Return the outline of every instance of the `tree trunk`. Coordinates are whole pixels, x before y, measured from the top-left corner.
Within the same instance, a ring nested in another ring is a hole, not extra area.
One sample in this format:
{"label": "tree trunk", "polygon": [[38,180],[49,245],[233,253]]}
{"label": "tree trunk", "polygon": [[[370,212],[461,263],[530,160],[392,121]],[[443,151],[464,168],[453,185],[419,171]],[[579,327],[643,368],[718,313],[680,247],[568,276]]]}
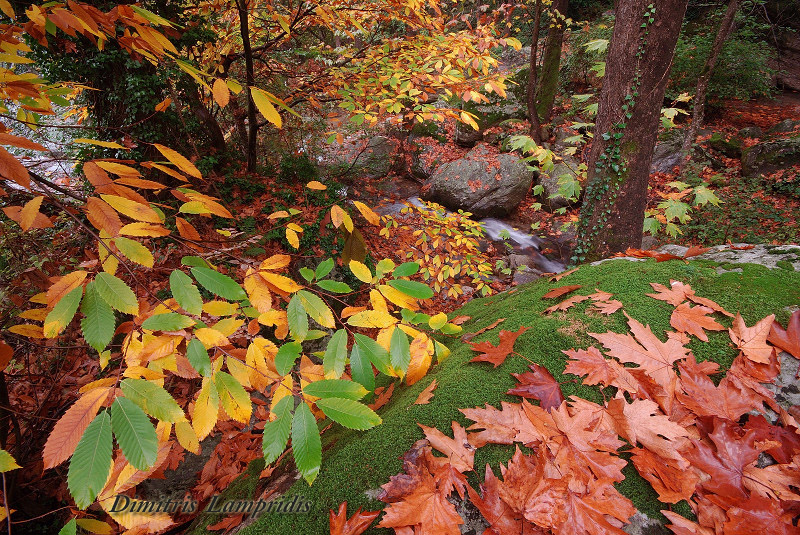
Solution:
{"label": "tree trunk", "polygon": [[242,39],[246,70],[246,79],[245,94],[247,101],[247,113],[248,127],[247,148],[246,152],[247,158],[247,171],[251,172],[255,171],[257,160],[257,138],[258,126],[256,118],[256,111],[255,104],[251,95],[251,87],[255,85],[253,59],[252,50],[250,42],[248,16],[248,0],[237,0],[237,5],[240,22],[240,33]]}
{"label": "tree trunk", "polygon": [[536,105],[536,93],[538,72],[537,61],[538,44],[541,24],[542,4],[542,0],[537,0],[535,7],[534,23],[532,35],[531,49],[529,67],[529,73],[526,90],[526,101],[530,125],[530,135],[537,143],[541,143],[541,131],[539,117]]}
{"label": "tree trunk", "polygon": [[541,72],[538,77],[538,85],[536,89],[536,106],[541,123],[548,123],[551,118],[555,95],[558,85],[558,78],[562,48],[563,37],[565,28],[564,20],[568,6],[568,0],[554,0],[551,9],[551,24],[545,42]]}
{"label": "tree trunk", "polygon": [[632,247],[637,248],[641,246],[650,165],[658,131],[660,112],[672,59],[688,0],[665,0],[654,3],[649,0],[630,0],[618,3],[614,32],[610,43],[605,76],[599,99],[599,109],[588,167],[588,184],[579,222],[576,248],[573,255],[573,262],[593,261]]}
{"label": "tree trunk", "polygon": [[732,31],[735,23],[735,16],[742,0],[731,0],[720,24],[709,54],[706,60],[702,71],[698,79],[695,93],[692,120],[684,138],[681,151],[683,156],[681,166],[690,158],[692,145],[704,120],[704,116],[706,95],[710,79],[725,42]]}

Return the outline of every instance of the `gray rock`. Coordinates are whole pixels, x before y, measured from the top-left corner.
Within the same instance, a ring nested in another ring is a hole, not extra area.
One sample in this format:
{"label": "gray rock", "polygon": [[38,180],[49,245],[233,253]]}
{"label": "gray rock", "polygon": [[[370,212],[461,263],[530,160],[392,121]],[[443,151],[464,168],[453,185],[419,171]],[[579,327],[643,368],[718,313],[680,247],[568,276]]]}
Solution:
{"label": "gray rock", "polygon": [[708,141],[709,146],[730,158],[740,158],[742,154],[742,150],[743,143],[741,139],[735,136],[730,138],[727,138],[719,133],[714,133]]}
{"label": "gray rock", "polygon": [[412,139],[411,162],[410,174],[416,178],[423,180],[428,180],[434,173],[440,164],[436,149],[442,145],[431,138],[421,138],[419,139]]}
{"label": "gray rock", "polygon": [[494,158],[489,158],[488,148],[481,145],[470,151],[464,158],[441,165],[424,187],[423,198],[436,202],[452,210],[460,209],[471,212],[477,218],[507,215],[517,207],[529,190],[533,179],[533,174],[527,165],[511,154],[501,154]]}
{"label": "gray rock", "polygon": [[652,173],[666,173],[671,171],[681,161],[681,151],[682,139],[677,135],[673,135],[656,143],[653,154],[650,171]]}
{"label": "gray rock", "polygon": [[[781,269],[778,263],[789,262],[796,270],[800,271],[800,247],[791,244],[779,246],[765,245],[758,244],[751,249],[732,249],[727,245],[711,246],[710,251],[692,258],[700,260],[708,260],[721,263],[744,264],[748,263],[761,265],[771,269]],[[671,244],[660,247],[657,251],[683,257],[689,248],[683,246]],[[607,261],[618,259],[618,256],[592,263],[594,265]],[[632,257],[622,257],[626,260],[636,261],[647,260]],[[725,272],[737,272],[737,268],[726,268]],[[732,244],[737,247],[750,246],[747,244]]]}
{"label": "gray rock", "polygon": [[542,203],[545,209],[552,212],[561,208],[570,206],[576,203],[559,194],[559,186],[558,182],[560,177],[567,175],[574,177],[579,164],[576,160],[569,156],[565,155],[560,162],[555,163],[553,167],[550,171],[540,171],[537,178],[537,183],[543,187],[544,191],[541,196]]}
{"label": "gray rock", "polygon": [[791,119],[786,119],[781,121],[769,129],[768,132],[770,134],[776,134],[792,132],[796,127],[800,126],[800,121],[795,120]]}
{"label": "gray rock", "polygon": [[340,153],[342,163],[350,165],[354,171],[359,172],[368,178],[375,179],[384,177],[392,170],[396,162],[397,147],[395,141],[386,136],[378,135],[369,139],[366,144],[362,141],[356,142],[346,142]]}
{"label": "gray rock", "polygon": [[630,535],[669,535],[671,532],[662,524],[658,521],[650,518],[638,511],[629,519],[629,523],[622,528],[624,532],[628,533]]}
{"label": "gray rock", "polygon": [[800,404],[800,390],[796,378],[800,361],[786,352],[779,353],[780,365],[780,372],[773,382],[763,385],[775,394],[775,398],[779,405],[787,410],[792,406]]}
{"label": "gray rock", "polygon": [[544,274],[540,271],[535,269],[529,268],[524,269],[520,270],[514,272],[512,283],[514,285],[519,285],[528,283],[539,279]]}
{"label": "gray rock", "polygon": [[763,135],[763,131],[760,127],[754,126],[746,127],[741,129],[737,134],[738,137],[743,138],[761,138]]}
{"label": "gray rock", "polygon": [[800,162],[800,135],[797,136],[763,142],[743,150],[742,159],[742,175],[750,177],[754,177],[762,174],[766,174],[790,167]]}

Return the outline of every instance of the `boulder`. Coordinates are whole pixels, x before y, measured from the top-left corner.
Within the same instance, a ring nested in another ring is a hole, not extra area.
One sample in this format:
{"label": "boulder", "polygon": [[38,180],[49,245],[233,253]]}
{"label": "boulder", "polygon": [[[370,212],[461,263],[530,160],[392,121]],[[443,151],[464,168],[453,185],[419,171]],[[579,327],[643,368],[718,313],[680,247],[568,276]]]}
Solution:
{"label": "boulder", "polygon": [[655,146],[651,162],[650,173],[666,173],[672,171],[673,168],[680,163],[682,155],[681,152],[682,139],[680,135],[673,134],[662,140],[659,140]]}
{"label": "boulder", "polygon": [[[769,66],[776,71],[776,85],[792,91],[800,91],[800,34],[796,31],[787,28],[779,31],[778,44],[778,54],[769,62]],[[790,18],[785,20],[791,20],[791,15]]]}
{"label": "boulder", "polygon": [[756,126],[752,126],[750,127],[746,127],[741,129],[736,135],[740,138],[761,138],[763,135],[763,131],[760,127]]}
{"label": "boulder", "polygon": [[575,203],[570,201],[559,193],[559,178],[565,175],[574,176],[579,164],[576,160],[569,156],[565,155],[562,160],[554,164],[553,168],[549,172],[540,171],[537,178],[537,184],[542,186],[544,190],[540,196],[544,208],[550,212],[573,205]]}
{"label": "boulder", "polygon": [[346,141],[338,153],[339,165],[347,165],[355,172],[360,173],[367,178],[374,179],[381,178],[389,174],[396,162],[397,149],[395,140],[383,135],[377,135],[367,140]]}
{"label": "boulder", "polygon": [[477,218],[506,215],[515,209],[524,198],[532,184],[533,174],[526,164],[513,154],[490,155],[489,150],[483,145],[479,145],[466,154],[464,158],[441,165],[423,188],[423,199],[435,201],[452,210],[461,209],[472,213]]}
{"label": "boulder", "polygon": [[768,134],[779,134],[788,133],[794,131],[799,125],[800,127],[800,122],[792,119],[784,119],[776,124],[768,130]]}
{"label": "boulder", "polygon": [[781,138],[763,142],[743,150],[742,159],[742,175],[750,177],[772,173],[779,170],[788,168],[800,162],[800,135],[788,138]]}
{"label": "boulder", "polygon": [[412,176],[423,181],[430,179],[440,164],[440,155],[443,149],[443,144],[432,138],[412,138],[410,142],[411,146],[411,166],[409,171]]}
{"label": "boulder", "polygon": [[708,141],[709,146],[730,158],[740,158],[742,154],[742,149],[743,143],[741,139],[735,136],[728,138],[719,133],[714,133]]}

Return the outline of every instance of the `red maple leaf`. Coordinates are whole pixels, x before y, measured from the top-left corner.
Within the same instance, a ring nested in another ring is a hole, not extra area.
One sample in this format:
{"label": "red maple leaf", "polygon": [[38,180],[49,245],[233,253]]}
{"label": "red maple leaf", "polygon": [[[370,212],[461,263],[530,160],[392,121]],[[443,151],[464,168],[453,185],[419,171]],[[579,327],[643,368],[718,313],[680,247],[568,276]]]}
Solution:
{"label": "red maple leaf", "polygon": [[469,362],[491,362],[495,368],[504,362],[504,361],[513,350],[514,343],[519,336],[530,328],[522,326],[515,332],[501,330],[499,334],[499,342],[496,347],[487,341],[476,343],[469,342],[473,350],[483,352],[474,358]]}
{"label": "red maple leaf", "polygon": [[347,502],[345,501],[340,506],[336,514],[332,509],[329,513],[330,527],[330,535],[359,535],[366,531],[375,519],[380,515],[380,511],[366,511],[362,512],[360,508],[348,519],[347,516]]}
{"label": "red maple leaf", "polygon": [[559,384],[547,369],[537,364],[530,365],[531,372],[520,374],[512,373],[511,375],[517,380],[518,384],[515,388],[508,390],[507,394],[533,399],[539,400],[542,408],[546,410],[560,406],[565,399],[562,392]]}
{"label": "red maple leaf", "polygon": [[793,313],[788,322],[786,330],[776,322],[772,324],[770,332],[767,341],[777,347],[787,352],[796,358],[800,359],[800,309]]}

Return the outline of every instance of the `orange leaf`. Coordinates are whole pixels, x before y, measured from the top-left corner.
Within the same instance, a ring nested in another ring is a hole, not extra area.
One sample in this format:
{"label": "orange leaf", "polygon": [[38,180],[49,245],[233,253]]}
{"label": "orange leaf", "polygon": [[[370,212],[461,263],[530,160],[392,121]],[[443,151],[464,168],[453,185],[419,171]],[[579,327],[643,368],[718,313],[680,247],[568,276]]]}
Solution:
{"label": "orange leaf", "polygon": [[569,285],[567,286],[559,287],[552,290],[543,295],[542,298],[556,298],[573,291],[582,287],[581,285]]}
{"label": "orange leaf", "polygon": [[435,378],[419,395],[413,404],[418,405],[428,404],[432,398],[434,391],[438,385]]}
{"label": "orange leaf", "polygon": [[70,457],[74,451],[83,433],[94,418],[108,396],[111,388],[97,388],[86,393],[66,411],[56,424],[48,438],[43,451],[44,469],[56,467]]}
{"label": "orange leaf", "polygon": [[755,362],[762,363],[769,363],[771,354],[774,350],[773,346],[768,345],[766,341],[775,318],[774,314],[763,319],[752,327],[747,327],[742,317],[737,314],[729,331],[730,338],[743,353],[746,357]]}
{"label": "orange leaf", "polygon": [[172,163],[182,171],[187,174],[196,178],[202,178],[202,173],[187,159],[182,155],[170,148],[157,143],[152,145]]}
{"label": "orange leaf", "polygon": [[105,230],[110,237],[115,237],[119,234],[122,224],[118,214],[105,202],[96,197],[89,197],[85,206],[86,213],[89,220],[98,230]]}
{"label": "orange leaf", "polygon": [[16,157],[0,146],[0,176],[8,179],[16,183],[26,189],[30,189],[30,177],[27,170]]}
{"label": "orange leaf", "polygon": [[469,362],[491,362],[495,368],[504,362],[504,361],[513,351],[514,344],[517,338],[529,328],[522,325],[517,332],[501,330],[499,334],[499,342],[496,347],[487,341],[476,343],[467,342],[472,346],[473,350],[483,352],[474,358]]}
{"label": "orange leaf", "polygon": [[454,420],[451,424],[454,434],[454,438],[450,438],[437,429],[420,424],[418,424],[425,434],[426,437],[434,449],[443,453],[447,456],[449,463],[458,471],[462,473],[473,469],[474,461],[474,456],[476,448],[468,441],[465,429]]}
{"label": "orange leaf", "polygon": [[375,519],[380,515],[381,511],[369,511],[361,512],[360,507],[348,520],[347,515],[347,502],[345,501],[340,506],[336,514],[332,509],[329,513],[330,535],[359,535],[366,531]]}
{"label": "orange leaf", "polygon": [[230,99],[230,91],[227,85],[223,79],[217,78],[214,82],[212,87],[212,91],[213,97],[215,101],[220,107],[224,108],[229,103]]}
{"label": "orange leaf", "polygon": [[61,277],[47,290],[47,304],[49,308],[52,308],[60,299],[83,283],[88,274],[86,271],[81,270],[77,270]]}
{"label": "orange leaf", "polygon": [[697,306],[693,308],[689,303],[682,303],[673,311],[670,321],[671,326],[680,332],[684,332],[695,336],[704,342],[708,342],[708,338],[703,329],[716,331],[725,330],[725,327],[718,323],[712,318],[707,315],[714,312],[709,307]]}

